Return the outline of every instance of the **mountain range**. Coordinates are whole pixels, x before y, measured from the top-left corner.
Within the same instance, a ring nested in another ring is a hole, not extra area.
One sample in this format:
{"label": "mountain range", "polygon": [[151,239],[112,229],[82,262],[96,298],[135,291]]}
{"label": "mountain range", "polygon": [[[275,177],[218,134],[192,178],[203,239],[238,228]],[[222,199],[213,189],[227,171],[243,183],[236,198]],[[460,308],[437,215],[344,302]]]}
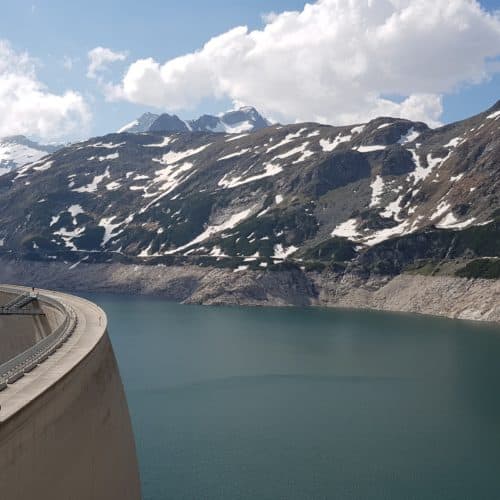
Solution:
{"label": "mountain range", "polygon": [[242,107],[241,108],[224,113],[217,116],[205,114],[198,118],[193,120],[183,120],[176,115],[172,115],[165,113],[161,114],[145,113],[135,120],[121,128],[118,133],[128,132],[133,133],[156,132],[217,132],[232,133],[253,132],[269,126],[270,122],[263,117],[254,107]]}
{"label": "mountain range", "polygon": [[75,263],[112,262],[168,266],[185,265],[216,267],[239,271],[271,271],[290,267],[298,272],[354,272],[362,276],[412,273],[491,277],[499,277],[500,237],[500,100],[492,108],[468,119],[433,129],[420,122],[384,117],[361,124],[338,127],[308,123],[268,126],[259,130],[235,134],[190,130],[111,134],[67,146],[39,160],[0,177],[0,248],[3,255],[23,259]]}
{"label": "mountain range", "polygon": [[[141,133],[150,131],[181,132],[199,131],[233,133],[250,132],[269,126],[269,122],[253,107],[242,107],[242,108],[217,115],[203,115],[197,119],[184,121],[177,116],[165,113],[161,114],[145,113],[135,120],[121,128],[118,132]],[[47,154],[52,153],[62,148],[62,145],[45,145],[29,139],[22,135],[0,138],[0,175],[29,163],[35,162]]]}

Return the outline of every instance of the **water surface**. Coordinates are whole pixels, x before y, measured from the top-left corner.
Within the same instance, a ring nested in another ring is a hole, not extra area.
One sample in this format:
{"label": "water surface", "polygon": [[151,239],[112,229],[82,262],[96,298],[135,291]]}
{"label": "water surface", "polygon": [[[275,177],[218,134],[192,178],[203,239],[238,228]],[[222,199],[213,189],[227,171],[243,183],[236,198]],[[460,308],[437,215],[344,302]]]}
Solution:
{"label": "water surface", "polygon": [[150,298],[94,295],[90,296],[108,312],[111,335],[128,398],[137,443],[145,500],[182,499],[347,499],[404,500],[408,499],[475,500],[500,498],[500,331],[496,326],[411,315],[370,312],[309,309],[267,309],[184,306]]}

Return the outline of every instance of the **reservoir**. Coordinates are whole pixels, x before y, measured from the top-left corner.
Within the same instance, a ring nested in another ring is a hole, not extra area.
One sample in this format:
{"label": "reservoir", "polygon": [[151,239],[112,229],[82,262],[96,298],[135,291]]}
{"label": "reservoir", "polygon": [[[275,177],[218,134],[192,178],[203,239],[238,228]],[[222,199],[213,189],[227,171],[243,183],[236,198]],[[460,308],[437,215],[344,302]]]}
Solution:
{"label": "reservoir", "polygon": [[235,499],[458,500],[489,500],[500,497],[500,329],[495,325],[411,315],[364,311],[286,308],[234,308],[179,305],[151,298],[93,294],[90,298],[102,306],[109,316],[109,329],[128,399],[136,439],[145,500],[184,499]]}

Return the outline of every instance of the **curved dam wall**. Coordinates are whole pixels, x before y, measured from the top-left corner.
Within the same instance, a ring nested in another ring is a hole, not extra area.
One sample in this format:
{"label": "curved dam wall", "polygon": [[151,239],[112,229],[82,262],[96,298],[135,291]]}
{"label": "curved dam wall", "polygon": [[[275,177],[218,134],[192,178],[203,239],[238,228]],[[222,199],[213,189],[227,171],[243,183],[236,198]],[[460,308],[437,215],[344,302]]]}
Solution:
{"label": "curved dam wall", "polygon": [[126,400],[112,347],[107,333],[104,313],[94,305],[80,299],[71,304],[71,296],[62,296],[72,305],[91,304],[92,311],[75,308],[78,316],[78,326],[68,341],[51,357],[0,394],[0,498],[8,500],[40,499],[45,500],[137,500],[141,498],[140,485],[134,440]]}

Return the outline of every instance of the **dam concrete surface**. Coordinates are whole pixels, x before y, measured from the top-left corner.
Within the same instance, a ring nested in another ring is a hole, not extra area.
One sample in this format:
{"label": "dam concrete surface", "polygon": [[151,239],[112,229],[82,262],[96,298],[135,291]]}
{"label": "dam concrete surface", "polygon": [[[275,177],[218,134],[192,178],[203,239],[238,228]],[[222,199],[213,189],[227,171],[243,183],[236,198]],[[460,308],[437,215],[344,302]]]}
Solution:
{"label": "dam concrete surface", "polygon": [[33,291],[26,287],[0,286],[0,496],[1,500],[137,500],[141,498],[139,474],[134,439],[127,404],[116,361],[107,331],[107,319],[104,311],[94,304],[79,297],[46,290]]}

